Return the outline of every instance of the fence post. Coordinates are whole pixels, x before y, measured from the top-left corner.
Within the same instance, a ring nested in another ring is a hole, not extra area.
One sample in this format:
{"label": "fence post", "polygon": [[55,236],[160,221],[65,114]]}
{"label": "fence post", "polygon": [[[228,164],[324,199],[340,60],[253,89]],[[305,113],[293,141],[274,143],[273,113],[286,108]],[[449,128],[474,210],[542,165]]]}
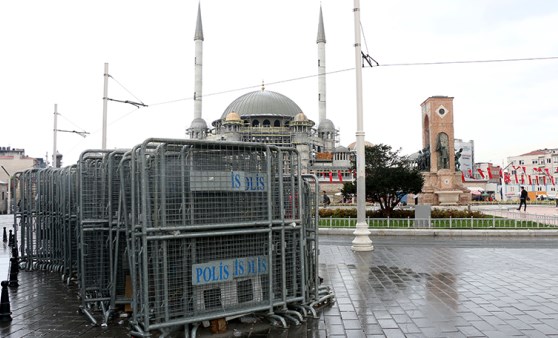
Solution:
{"label": "fence post", "polygon": [[452,218],[450,215],[449,222],[449,226],[451,230],[452,227]]}
{"label": "fence post", "polygon": [[329,226],[331,229],[332,225],[332,216],[330,216],[329,222]]}
{"label": "fence post", "polygon": [[495,217],[493,214],[493,220],[492,218],[493,223],[492,221],[492,227],[495,228]]}
{"label": "fence post", "polygon": [[474,227],[474,220],[472,215],[471,217],[471,229],[475,228]]}
{"label": "fence post", "polygon": [[410,228],[411,227],[410,216],[408,216],[408,228]]}
{"label": "fence post", "polygon": [[387,226],[389,229],[390,225],[390,219],[388,215],[387,220]]}

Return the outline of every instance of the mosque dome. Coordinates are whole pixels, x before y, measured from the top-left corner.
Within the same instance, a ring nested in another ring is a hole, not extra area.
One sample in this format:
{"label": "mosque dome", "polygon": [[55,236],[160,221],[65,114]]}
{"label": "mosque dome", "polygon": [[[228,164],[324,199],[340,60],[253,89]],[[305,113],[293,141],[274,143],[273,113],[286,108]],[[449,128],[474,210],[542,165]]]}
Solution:
{"label": "mosque dome", "polygon": [[229,113],[228,113],[225,118],[225,121],[230,122],[236,122],[241,121],[241,119],[239,115],[235,112],[233,111]]}
{"label": "mosque dome", "polygon": [[337,153],[345,153],[349,152],[349,149],[343,146],[339,146],[335,148],[334,152]]}
{"label": "mosque dome", "polygon": [[207,125],[206,121],[202,118],[197,118],[193,119],[191,124],[190,129],[207,129]]}
{"label": "mosque dome", "polygon": [[319,124],[318,128],[318,132],[331,131],[335,131],[335,127],[332,121],[328,119],[323,119]]}
{"label": "mosque dome", "polygon": [[226,119],[227,115],[232,112],[236,112],[240,117],[244,119],[251,116],[290,117],[294,117],[302,111],[296,103],[287,97],[276,92],[263,90],[258,90],[243,95],[235,100],[226,108],[221,117],[221,119]]}
{"label": "mosque dome", "polygon": [[294,116],[293,122],[305,122],[309,120],[303,112],[301,112]]}
{"label": "mosque dome", "polygon": [[[352,142],[354,143],[349,144],[347,148],[351,151],[355,151],[356,149],[356,142]],[[365,147],[371,147],[374,145],[371,142],[365,141],[364,142]]]}

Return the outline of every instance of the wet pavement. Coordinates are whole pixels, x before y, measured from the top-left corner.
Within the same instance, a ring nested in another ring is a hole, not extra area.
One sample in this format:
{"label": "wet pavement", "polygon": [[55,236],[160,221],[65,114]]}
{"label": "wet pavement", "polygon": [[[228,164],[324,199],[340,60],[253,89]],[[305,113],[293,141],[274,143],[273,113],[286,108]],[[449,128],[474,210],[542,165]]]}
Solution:
{"label": "wet pavement", "polygon": [[[558,237],[485,237],[377,236],[372,238],[375,249],[371,252],[352,252],[351,247],[352,236],[324,235],[320,237],[320,273],[325,285],[331,286],[336,296],[336,303],[320,310],[318,319],[310,319],[302,325],[288,329],[268,328],[264,325],[250,325],[238,326],[235,332],[231,326],[226,334],[213,336],[273,337],[558,337]],[[19,276],[19,288],[8,288],[13,321],[0,324],[0,337],[123,337],[128,335],[128,323],[126,318],[116,318],[105,328],[94,326],[77,310],[80,303],[75,285],[63,283],[58,273],[42,271],[22,272]],[[0,244],[0,276],[7,276],[9,261],[9,246]],[[13,225],[13,217],[0,215],[0,227]],[[210,336],[203,329],[198,336]],[[549,214],[556,211],[548,208]]]}

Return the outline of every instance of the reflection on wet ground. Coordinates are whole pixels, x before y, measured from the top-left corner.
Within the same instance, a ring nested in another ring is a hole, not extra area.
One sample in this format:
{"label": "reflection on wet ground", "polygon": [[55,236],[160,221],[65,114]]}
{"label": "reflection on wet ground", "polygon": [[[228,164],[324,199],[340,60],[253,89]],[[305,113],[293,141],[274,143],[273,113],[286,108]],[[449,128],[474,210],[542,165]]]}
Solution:
{"label": "reflection on wet ground", "polygon": [[[336,294],[336,304],[321,309],[318,319],[310,319],[302,325],[287,329],[269,328],[263,321],[252,325],[230,325],[227,333],[211,337],[472,337],[541,337],[558,336],[558,238],[522,238],[408,237],[373,237],[375,250],[371,252],[352,252],[351,247],[352,236],[320,236],[320,275]],[[10,289],[12,322],[0,324],[0,337],[118,337],[127,335],[127,320],[117,318],[106,328],[91,326],[86,318],[77,311],[79,303],[75,287],[65,285],[57,273],[38,271],[21,273],[19,289]],[[0,275],[7,272],[9,251],[0,245]],[[198,336],[210,336],[203,329]]]}

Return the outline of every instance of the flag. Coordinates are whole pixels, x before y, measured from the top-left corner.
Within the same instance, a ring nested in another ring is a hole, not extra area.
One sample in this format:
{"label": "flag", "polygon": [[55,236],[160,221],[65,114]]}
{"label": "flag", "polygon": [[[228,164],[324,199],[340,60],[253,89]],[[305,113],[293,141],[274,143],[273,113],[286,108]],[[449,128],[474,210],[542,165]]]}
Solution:
{"label": "flag", "polygon": [[493,175],[492,174],[491,169],[489,166],[487,169],[488,177],[489,179],[493,179]]}
{"label": "flag", "polygon": [[511,182],[511,178],[509,173],[505,172],[507,173],[504,173],[504,181],[507,185],[508,184]]}
{"label": "flag", "polygon": [[526,173],[526,167],[524,166],[522,166],[523,172]]}
{"label": "flag", "polygon": [[543,185],[546,185],[546,176],[544,176],[542,177],[543,181]]}
{"label": "flag", "polygon": [[521,174],[521,184],[525,184],[525,178],[524,174]]}
{"label": "flag", "polygon": [[485,176],[483,172],[479,167],[477,170],[480,175],[482,178],[483,180],[485,177]]}
{"label": "flag", "polygon": [[327,176],[326,172],[323,172],[323,178],[326,179],[327,177]]}
{"label": "flag", "polygon": [[332,182],[333,180],[333,175],[331,171],[329,173],[329,181]]}
{"label": "flag", "polygon": [[535,176],[536,185],[539,185],[539,177],[537,176]]}
{"label": "flag", "polygon": [[465,177],[463,172],[462,170],[461,175],[462,182],[465,182]]}
{"label": "flag", "polygon": [[528,175],[528,179],[529,185],[532,185],[532,182],[531,175]]}
{"label": "flag", "polygon": [[548,168],[543,169],[545,170],[546,174],[546,175],[551,176]]}
{"label": "flag", "polygon": [[555,179],[552,175],[550,178],[551,178],[552,185],[555,185]]}
{"label": "flag", "polygon": [[339,181],[342,182],[343,182],[342,175],[342,174],[340,170],[337,171]]}
{"label": "flag", "polygon": [[507,185],[509,183],[511,182],[511,178],[509,173],[504,173],[504,183],[505,181]]}
{"label": "flag", "polygon": [[515,171],[514,174],[515,179],[515,183],[518,184],[519,182],[517,174],[517,171]]}
{"label": "flag", "polygon": [[499,172],[500,178],[503,178],[504,177],[502,168],[500,168]]}
{"label": "flag", "polygon": [[468,169],[469,177],[472,178],[473,178],[473,174],[472,169]]}

